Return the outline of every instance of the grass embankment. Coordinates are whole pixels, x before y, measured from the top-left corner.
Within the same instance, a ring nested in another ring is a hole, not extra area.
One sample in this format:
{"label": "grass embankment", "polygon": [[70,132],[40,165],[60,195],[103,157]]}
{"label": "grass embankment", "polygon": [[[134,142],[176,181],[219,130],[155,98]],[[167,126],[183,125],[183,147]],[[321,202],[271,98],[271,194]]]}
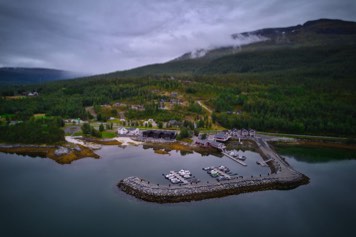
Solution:
{"label": "grass embankment", "polygon": [[81,149],[74,149],[74,147],[70,145],[63,146],[69,149],[69,153],[57,156],[55,153],[57,146],[38,145],[40,146],[32,146],[22,145],[24,146],[8,147],[0,147],[0,152],[10,153],[13,154],[26,155],[34,157],[41,157],[45,158],[46,157],[51,159],[60,164],[69,164],[76,160],[89,157],[96,158],[100,157],[90,149],[86,147],[79,145],[77,146]]}

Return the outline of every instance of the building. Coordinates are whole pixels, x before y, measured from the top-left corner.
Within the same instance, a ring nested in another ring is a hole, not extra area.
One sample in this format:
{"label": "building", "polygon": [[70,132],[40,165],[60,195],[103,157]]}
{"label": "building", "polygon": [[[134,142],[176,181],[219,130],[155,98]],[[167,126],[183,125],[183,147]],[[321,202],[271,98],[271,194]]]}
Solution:
{"label": "building", "polygon": [[242,129],[241,134],[244,138],[245,137],[249,135],[249,134],[248,130],[244,129]]}
{"label": "building", "polygon": [[128,131],[127,135],[132,136],[136,136],[140,135],[140,130],[137,128],[128,128],[127,131]]}
{"label": "building", "polygon": [[200,145],[198,146],[208,147],[209,145],[209,140],[205,139],[203,140],[201,139],[197,139],[195,142],[195,144]]}
{"label": "building", "polygon": [[228,133],[222,132],[217,133],[214,137],[214,139],[215,141],[224,142],[228,141],[231,137]]}
{"label": "building", "polygon": [[149,138],[162,139],[171,140],[175,139],[177,134],[176,133],[175,131],[156,130],[147,130],[142,132],[142,137],[145,138]]}
{"label": "building", "polygon": [[220,150],[224,150],[226,147],[224,144],[216,141],[210,141],[209,139],[208,144],[208,145],[212,147]]}
{"label": "building", "polygon": [[127,129],[124,127],[120,127],[119,129],[118,127],[117,133],[120,135],[124,135],[128,134],[128,129]]}
{"label": "building", "polygon": [[252,129],[250,129],[249,132],[249,136],[251,137],[255,137],[256,133],[256,131]]}
{"label": "building", "polygon": [[167,127],[180,127],[182,124],[183,123],[176,120],[171,120],[167,122]]}
{"label": "building", "polygon": [[153,127],[157,127],[157,123],[152,119],[148,119],[148,120],[143,122],[144,127],[145,126],[149,126],[150,123],[152,126]]}

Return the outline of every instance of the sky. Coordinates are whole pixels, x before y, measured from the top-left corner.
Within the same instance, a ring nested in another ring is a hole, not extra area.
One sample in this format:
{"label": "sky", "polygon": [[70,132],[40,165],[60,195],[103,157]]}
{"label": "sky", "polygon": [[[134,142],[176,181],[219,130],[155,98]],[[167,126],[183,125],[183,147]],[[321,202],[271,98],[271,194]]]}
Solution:
{"label": "sky", "polygon": [[0,67],[35,67],[54,68],[94,74],[128,69],[144,65],[169,61],[187,52],[203,48],[208,49],[240,43],[232,41],[230,34],[255,30],[268,27],[280,27],[301,24],[307,21],[322,18],[339,19],[356,21],[356,0],[350,0],[170,0],[29,0],[0,0]]}

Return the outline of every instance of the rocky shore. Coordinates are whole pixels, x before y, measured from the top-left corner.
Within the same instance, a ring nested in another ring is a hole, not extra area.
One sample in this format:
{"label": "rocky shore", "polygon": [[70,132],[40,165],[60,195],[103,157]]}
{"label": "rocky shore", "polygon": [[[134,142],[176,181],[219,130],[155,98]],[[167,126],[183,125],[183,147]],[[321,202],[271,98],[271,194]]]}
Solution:
{"label": "rocky shore", "polygon": [[60,164],[69,164],[73,161],[88,157],[99,158],[99,156],[90,149],[81,145],[73,145],[69,144],[61,145],[39,145],[17,144],[0,144],[0,152],[8,153],[12,153],[24,155],[43,157],[47,157],[51,159]]}

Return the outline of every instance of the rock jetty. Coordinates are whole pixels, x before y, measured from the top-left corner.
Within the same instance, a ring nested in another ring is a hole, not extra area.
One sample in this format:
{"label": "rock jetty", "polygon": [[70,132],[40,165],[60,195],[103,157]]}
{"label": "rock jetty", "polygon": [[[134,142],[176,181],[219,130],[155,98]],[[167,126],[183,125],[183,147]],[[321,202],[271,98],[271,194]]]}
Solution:
{"label": "rock jetty", "polygon": [[201,184],[192,183],[185,185],[161,185],[152,183],[138,177],[129,177],[122,180],[118,183],[118,187],[123,191],[142,200],[161,203],[168,203],[183,202],[199,200],[249,192],[268,190],[292,189],[305,184],[309,184],[309,178],[303,174],[296,171],[276,153],[269,146],[267,142],[260,138],[254,140],[258,146],[260,152],[263,159],[267,160],[272,172],[273,173],[265,176],[252,177],[241,177],[229,180],[217,182],[215,180],[209,183]]}

